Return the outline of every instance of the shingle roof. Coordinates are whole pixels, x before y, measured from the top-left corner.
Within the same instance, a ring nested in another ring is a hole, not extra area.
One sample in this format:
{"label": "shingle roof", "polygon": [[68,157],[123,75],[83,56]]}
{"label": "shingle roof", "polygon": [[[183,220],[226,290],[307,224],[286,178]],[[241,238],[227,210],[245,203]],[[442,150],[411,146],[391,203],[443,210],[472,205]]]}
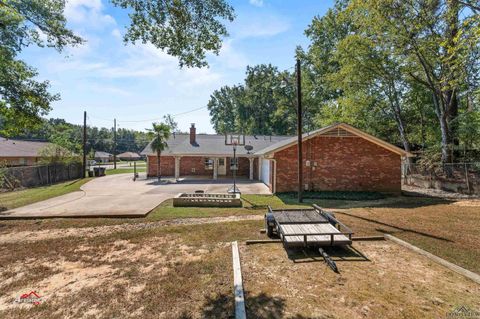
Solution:
{"label": "shingle roof", "polygon": [[[168,148],[161,153],[165,155],[213,155],[217,156],[224,155],[228,155],[232,154],[232,145],[225,145],[225,136],[216,134],[196,134],[196,144],[194,145],[190,144],[190,134],[174,134],[176,135],[171,135],[167,142]],[[245,136],[245,145],[249,145],[253,146],[253,150],[249,153],[254,154],[268,146],[289,138],[291,136]],[[149,143],[141,153],[143,155],[154,155]],[[247,155],[247,150],[242,146],[237,146],[237,155]]]}
{"label": "shingle roof", "polygon": [[8,139],[0,137],[0,157],[39,157],[39,151],[49,145],[51,143],[46,142],[14,140],[12,139]]}
{"label": "shingle roof", "polygon": [[[167,142],[169,147],[161,154],[168,155],[209,155],[216,156],[232,154],[232,145],[225,145],[225,135],[196,134],[197,145],[190,145],[189,134],[177,134],[171,136]],[[253,145],[253,149],[250,153],[256,155],[265,155],[279,150],[297,143],[297,136],[245,136],[245,145]],[[412,154],[394,145],[373,136],[345,123],[337,123],[303,134],[302,140],[330,131],[336,128],[341,128],[349,132],[387,149],[402,156],[413,156]],[[150,147],[150,142],[142,152],[141,155],[154,155]],[[247,152],[244,147],[239,146],[237,149],[237,155],[245,155]]]}
{"label": "shingle roof", "polygon": [[100,151],[96,151],[94,157],[97,158],[108,158],[112,156],[113,156],[113,155],[107,152]]}
{"label": "shingle roof", "polygon": [[133,152],[123,152],[125,153],[118,154],[117,157],[122,158],[138,158],[141,156],[137,153]]}

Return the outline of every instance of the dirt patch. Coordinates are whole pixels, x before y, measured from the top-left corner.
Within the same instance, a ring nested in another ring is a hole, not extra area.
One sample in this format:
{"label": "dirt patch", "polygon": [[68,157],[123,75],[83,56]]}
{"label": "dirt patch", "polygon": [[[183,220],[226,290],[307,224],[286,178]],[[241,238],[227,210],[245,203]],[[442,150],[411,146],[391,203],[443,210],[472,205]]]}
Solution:
{"label": "dirt patch", "polygon": [[453,205],[467,207],[480,207],[480,200],[460,200],[462,201],[457,201],[452,204]]}
{"label": "dirt patch", "polygon": [[0,244],[14,243],[28,241],[35,241],[69,237],[77,237],[90,238],[98,236],[102,236],[116,232],[150,229],[158,227],[177,225],[194,225],[229,222],[237,221],[258,220],[264,219],[262,215],[240,215],[238,216],[215,217],[203,218],[182,218],[163,221],[142,223],[128,223],[117,225],[91,227],[77,228],[54,229],[31,231],[25,231],[2,233],[0,236]]}
{"label": "dirt patch", "polygon": [[480,309],[480,286],[424,258],[390,242],[355,243],[357,249],[368,257],[368,262],[355,257],[355,261],[341,261],[342,252],[331,252],[340,270],[340,275],[327,268],[319,256],[311,253],[311,258],[298,259],[293,255],[289,258],[282,246],[274,244],[251,246],[241,246],[241,254],[244,284],[246,289],[247,311],[250,318],[411,318],[424,318],[443,317],[456,306],[465,305],[473,309]]}

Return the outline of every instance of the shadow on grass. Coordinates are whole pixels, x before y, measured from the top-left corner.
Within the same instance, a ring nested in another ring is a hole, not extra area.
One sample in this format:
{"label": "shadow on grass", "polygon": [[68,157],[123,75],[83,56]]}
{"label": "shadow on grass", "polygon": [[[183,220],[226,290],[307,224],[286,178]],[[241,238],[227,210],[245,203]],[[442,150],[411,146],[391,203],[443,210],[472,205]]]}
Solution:
{"label": "shadow on grass", "polygon": [[[337,214],[340,214],[372,223],[379,225],[384,226],[403,232],[408,232],[435,239],[447,242],[455,242],[451,240],[450,239],[438,236],[420,231],[410,228],[402,227],[387,223],[383,222],[373,219],[356,215],[350,213],[344,212],[337,212]],[[391,231],[381,229],[376,230],[385,233],[396,233]]]}
{"label": "shadow on grass", "polygon": [[[370,261],[364,254],[357,249],[352,246],[337,246],[335,247],[323,247],[324,251],[336,262],[361,261]],[[289,259],[296,263],[323,262],[324,260],[317,248],[310,248],[306,249],[298,248],[290,248],[286,250]]]}
{"label": "shadow on grass", "polygon": [[[285,308],[286,302],[284,298],[271,296],[264,293],[250,297],[247,290],[245,299],[247,318],[252,319],[274,319],[278,318],[295,319],[315,319],[313,317],[306,317],[301,315],[285,316]],[[233,290],[231,295],[222,294],[214,298],[208,298],[202,310],[201,318],[235,318],[235,306],[233,292]],[[186,311],[178,318],[185,319],[190,319],[194,317]],[[316,319],[318,319],[322,317],[315,317]]]}
{"label": "shadow on grass", "polygon": [[388,196],[382,199],[350,199],[340,198],[336,199],[332,196],[327,198],[305,198],[303,203],[299,203],[296,197],[289,194],[278,194],[277,197],[286,205],[292,205],[311,206],[313,203],[323,207],[343,209],[354,208],[414,208],[452,203],[451,200],[437,198],[400,196]]}

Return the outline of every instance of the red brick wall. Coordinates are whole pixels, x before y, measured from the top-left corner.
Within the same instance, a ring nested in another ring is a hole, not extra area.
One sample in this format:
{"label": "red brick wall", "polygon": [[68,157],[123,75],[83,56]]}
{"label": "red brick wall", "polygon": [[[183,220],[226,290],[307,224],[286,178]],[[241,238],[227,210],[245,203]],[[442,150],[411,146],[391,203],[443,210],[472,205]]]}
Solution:
{"label": "red brick wall", "polygon": [[[175,162],[174,157],[170,156],[161,156],[160,163],[160,172],[162,176],[174,176]],[[149,177],[156,176],[157,176],[157,157],[155,156],[148,156],[148,166],[147,173]]]}
{"label": "red brick wall", "polygon": [[[209,176],[213,178],[213,170],[206,170],[204,163],[205,157],[185,157],[180,158],[180,176],[196,175],[199,176]],[[173,156],[161,156],[161,176],[174,176],[175,172],[175,160]],[[249,162],[248,158],[240,157],[239,160],[239,168],[237,172],[237,176],[249,177]],[[156,156],[148,156],[148,176],[157,176],[157,161]],[[233,176],[233,172],[230,169],[230,158],[226,158],[226,176]],[[257,178],[258,172],[258,159],[254,159],[254,178]],[[191,172],[193,167],[196,172]]]}
{"label": "red brick wall", "polygon": [[[335,137],[319,136],[303,142],[304,184],[308,184],[309,190],[346,191],[368,191],[401,192],[401,156],[359,137]],[[297,146],[295,145],[274,154],[276,161],[276,192],[297,191]],[[306,166],[306,160],[311,160],[311,167]],[[317,167],[313,166],[313,162],[317,162]]]}

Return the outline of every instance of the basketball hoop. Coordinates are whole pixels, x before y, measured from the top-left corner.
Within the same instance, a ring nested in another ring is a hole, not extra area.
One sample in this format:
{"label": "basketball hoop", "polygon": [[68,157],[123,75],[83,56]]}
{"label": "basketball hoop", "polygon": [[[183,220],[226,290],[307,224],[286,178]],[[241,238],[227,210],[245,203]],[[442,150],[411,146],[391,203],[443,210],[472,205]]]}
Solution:
{"label": "basketball hoop", "polygon": [[236,186],[236,173],[238,169],[237,159],[236,154],[237,146],[244,146],[245,144],[245,135],[236,133],[229,133],[225,134],[225,145],[232,145],[233,147],[233,158],[234,166],[232,170],[233,176],[233,185],[232,187],[228,189],[228,192],[233,194],[240,193],[239,189]]}

